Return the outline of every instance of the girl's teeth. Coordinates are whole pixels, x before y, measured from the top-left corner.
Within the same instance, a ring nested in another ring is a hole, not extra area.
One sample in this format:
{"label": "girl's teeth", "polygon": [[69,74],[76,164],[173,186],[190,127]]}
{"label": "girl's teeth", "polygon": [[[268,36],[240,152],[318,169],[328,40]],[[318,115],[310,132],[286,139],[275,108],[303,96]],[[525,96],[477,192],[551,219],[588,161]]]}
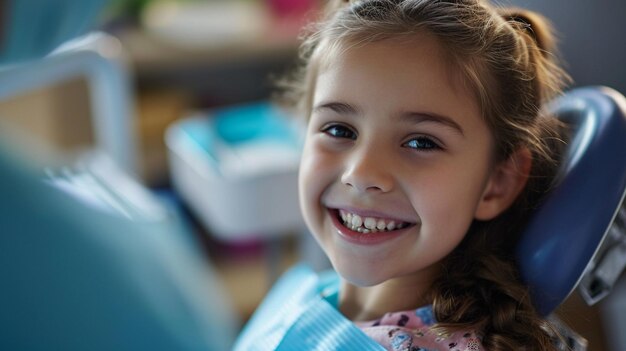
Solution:
{"label": "girl's teeth", "polygon": [[367,229],[371,230],[376,228],[377,221],[374,218],[366,217],[364,221],[364,225]]}
{"label": "girl's teeth", "polygon": [[381,231],[390,231],[407,227],[410,224],[402,222],[397,224],[393,220],[387,223],[385,220],[368,217],[364,218],[358,215],[347,212],[341,209],[339,212],[341,218],[346,226],[355,231],[362,233],[375,233]]}
{"label": "girl's teeth", "polygon": [[380,230],[384,230],[386,227],[386,223],[382,220],[380,220],[377,222],[376,229]]}
{"label": "girl's teeth", "polygon": [[353,215],[352,218],[351,222],[353,226],[358,227],[360,227],[361,226],[363,222],[362,223],[362,218],[358,215]]}
{"label": "girl's teeth", "polygon": [[357,231],[364,234],[367,234],[372,232],[371,230],[361,227],[352,227],[351,229],[355,231]]}

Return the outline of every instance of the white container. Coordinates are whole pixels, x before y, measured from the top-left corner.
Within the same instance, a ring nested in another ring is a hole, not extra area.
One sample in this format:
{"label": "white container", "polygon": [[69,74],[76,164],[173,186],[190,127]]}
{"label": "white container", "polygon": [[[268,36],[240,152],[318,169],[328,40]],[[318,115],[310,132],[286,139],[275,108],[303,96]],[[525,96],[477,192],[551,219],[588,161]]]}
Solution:
{"label": "white container", "polygon": [[213,235],[224,241],[234,242],[252,238],[263,238],[301,231],[304,225],[299,208],[297,192],[297,175],[300,153],[301,130],[277,108],[264,102],[214,110],[177,121],[168,128],[166,137],[172,182],[175,189],[191,210]]}

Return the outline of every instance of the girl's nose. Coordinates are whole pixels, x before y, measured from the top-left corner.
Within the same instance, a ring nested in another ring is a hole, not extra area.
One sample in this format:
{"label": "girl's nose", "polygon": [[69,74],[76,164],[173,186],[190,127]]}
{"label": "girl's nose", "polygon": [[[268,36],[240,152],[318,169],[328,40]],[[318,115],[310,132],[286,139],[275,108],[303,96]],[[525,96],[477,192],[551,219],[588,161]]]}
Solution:
{"label": "girl's nose", "polygon": [[392,190],[394,185],[393,170],[387,157],[379,151],[373,151],[371,149],[353,153],[346,161],[345,169],[341,178],[342,183],[356,190],[364,192],[388,192]]}

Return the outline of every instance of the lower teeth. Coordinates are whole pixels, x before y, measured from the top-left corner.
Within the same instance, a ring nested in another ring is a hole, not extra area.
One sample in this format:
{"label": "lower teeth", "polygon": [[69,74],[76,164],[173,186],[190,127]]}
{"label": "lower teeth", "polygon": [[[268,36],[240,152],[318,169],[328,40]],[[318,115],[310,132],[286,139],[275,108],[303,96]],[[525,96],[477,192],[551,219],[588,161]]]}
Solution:
{"label": "lower teeth", "polygon": [[[349,225],[346,223],[344,223],[344,226],[354,231],[355,231],[366,234],[368,233],[387,232],[391,231],[392,230],[385,229],[381,230],[377,229],[369,229],[365,227],[362,226],[356,227]],[[394,230],[402,229],[403,228],[407,226],[405,225],[398,225]]]}
{"label": "lower teeth", "polygon": [[[389,232],[390,230],[385,229],[381,230],[377,229],[370,229],[363,227],[356,227],[349,225],[346,223],[344,223],[344,227],[345,226],[356,232],[362,233],[365,234],[372,233]],[[396,229],[401,229],[401,227],[397,227]]]}

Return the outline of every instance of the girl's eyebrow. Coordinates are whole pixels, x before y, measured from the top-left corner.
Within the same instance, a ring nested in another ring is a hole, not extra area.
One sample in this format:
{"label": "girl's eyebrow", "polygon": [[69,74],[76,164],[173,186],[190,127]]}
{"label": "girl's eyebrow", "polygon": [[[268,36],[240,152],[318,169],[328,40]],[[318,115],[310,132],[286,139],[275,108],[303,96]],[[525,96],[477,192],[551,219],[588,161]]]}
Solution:
{"label": "girl's eyebrow", "polygon": [[342,102],[329,102],[325,103],[322,103],[314,107],[314,111],[319,111],[325,109],[329,109],[336,113],[343,114],[356,114],[360,111],[357,108],[349,104]]}
{"label": "girl's eyebrow", "polygon": [[463,128],[452,118],[434,113],[412,112],[408,112],[401,115],[400,119],[408,122],[417,124],[423,122],[433,122],[445,125],[446,126],[457,132],[462,136],[465,136]]}

